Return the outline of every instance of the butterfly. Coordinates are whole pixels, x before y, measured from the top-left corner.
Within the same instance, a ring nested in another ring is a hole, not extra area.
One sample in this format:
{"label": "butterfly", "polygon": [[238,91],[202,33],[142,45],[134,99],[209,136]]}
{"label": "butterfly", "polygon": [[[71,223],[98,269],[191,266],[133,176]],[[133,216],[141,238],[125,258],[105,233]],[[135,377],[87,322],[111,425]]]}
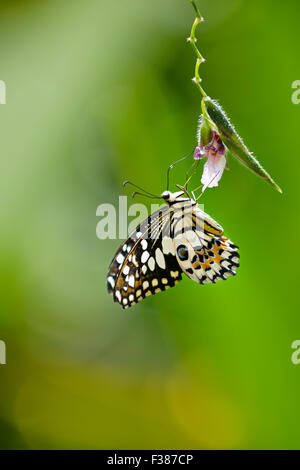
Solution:
{"label": "butterfly", "polygon": [[199,208],[196,200],[189,197],[181,197],[188,194],[184,191],[175,192],[165,191],[160,197],[167,202],[165,206],[155,212],[142,222],[136,228],[120,247],[114,257],[109,268],[107,279],[108,292],[113,295],[114,301],[119,303],[123,308],[127,308],[147,297],[175,286],[182,278],[182,272],[199,284],[214,283],[219,280],[224,280],[236,274],[236,269],[239,265],[238,247],[227,238],[223,236],[223,228],[208,215]]}

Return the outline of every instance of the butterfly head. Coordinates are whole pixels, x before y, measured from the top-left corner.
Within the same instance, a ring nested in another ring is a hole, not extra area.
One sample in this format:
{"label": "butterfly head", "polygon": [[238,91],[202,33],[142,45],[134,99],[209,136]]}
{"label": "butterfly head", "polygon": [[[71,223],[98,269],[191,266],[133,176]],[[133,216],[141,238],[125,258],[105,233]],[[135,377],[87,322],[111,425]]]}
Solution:
{"label": "butterfly head", "polygon": [[165,200],[166,202],[171,203],[175,202],[185,194],[184,191],[180,191],[173,193],[167,190],[161,194],[161,198]]}

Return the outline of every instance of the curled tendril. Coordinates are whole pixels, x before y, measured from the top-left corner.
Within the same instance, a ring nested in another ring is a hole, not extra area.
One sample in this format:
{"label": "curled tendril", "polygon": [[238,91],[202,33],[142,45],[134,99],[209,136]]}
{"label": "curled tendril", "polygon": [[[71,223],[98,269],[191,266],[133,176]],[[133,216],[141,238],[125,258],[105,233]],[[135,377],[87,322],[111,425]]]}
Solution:
{"label": "curled tendril", "polygon": [[207,96],[205,92],[201,86],[201,79],[199,73],[199,68],[202,63],[206,61],[200,52],[196,44],[197,40],[195,35],[196,29],[199,24],[204,21],[204,19],[199,10],[194,0],[190,0],[191,3],[196,13],[196,17],[193,23],[191,30],[190,35],[187,40],[191,45],[196,55],[195,73],[193,81],[199,89],[202,96],[205,97]]}

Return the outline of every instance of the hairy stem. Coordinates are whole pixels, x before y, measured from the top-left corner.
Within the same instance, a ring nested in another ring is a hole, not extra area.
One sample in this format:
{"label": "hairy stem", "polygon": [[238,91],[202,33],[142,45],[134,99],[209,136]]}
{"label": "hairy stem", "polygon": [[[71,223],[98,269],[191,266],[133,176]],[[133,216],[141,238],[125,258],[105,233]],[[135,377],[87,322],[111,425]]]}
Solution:
{"label": "hairy stem", "polygon": [[199,24],[204,21],[204,19],[201,14],[194,0],[189,0],[195,10],[196,16],[191,29],[190,35],[187,40],[191,45],[196,55],[195,74],[193,80],[200,92],[203,97],[207,96],[205,92],[201,86],[201,79],[199,73],[199,68],[202,62],[206,62],[204,58],[201,54],[196,44],[197,40],[195,36],[195,32],[198,25]]}

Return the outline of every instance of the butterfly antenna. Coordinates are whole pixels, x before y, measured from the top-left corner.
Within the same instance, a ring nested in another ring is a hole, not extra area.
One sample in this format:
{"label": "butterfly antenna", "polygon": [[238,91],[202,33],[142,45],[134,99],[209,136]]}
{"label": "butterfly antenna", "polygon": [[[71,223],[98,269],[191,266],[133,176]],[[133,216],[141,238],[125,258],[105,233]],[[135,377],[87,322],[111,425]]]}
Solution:
{"label": "butterfly antenna", "polygon": [[150,199],[161,199],[161,197],[159,196],[154,196],[154,195],[152,196],[145,193],[141,193],[141,192],[136,191],[132,193],[132,197],[133,199],[136,195],[140,195],[146,197]]}
{"label": "butterfly antenna", "polygon": [[140,193],[136,192],[132,194],[136,195],[134,194],[140,194],[145,196],[148,195],[148,197],[156,198],[160,198],[160,196],[156,196],[156,195],[145,190],[139,186],[129,181],[124,181],[123,184],[124,187],[128,184],[138,189],[144,193]]}
{"label": "butterfly antenna", "polygon": [[170,174],[171,169],[174,168],[175,165],[183,161],[191,156],[194,152],[191,152],[191,153],[184,157],[176,161],[169,166],[167,172],[167,190],[169,190],[169,186]]}

